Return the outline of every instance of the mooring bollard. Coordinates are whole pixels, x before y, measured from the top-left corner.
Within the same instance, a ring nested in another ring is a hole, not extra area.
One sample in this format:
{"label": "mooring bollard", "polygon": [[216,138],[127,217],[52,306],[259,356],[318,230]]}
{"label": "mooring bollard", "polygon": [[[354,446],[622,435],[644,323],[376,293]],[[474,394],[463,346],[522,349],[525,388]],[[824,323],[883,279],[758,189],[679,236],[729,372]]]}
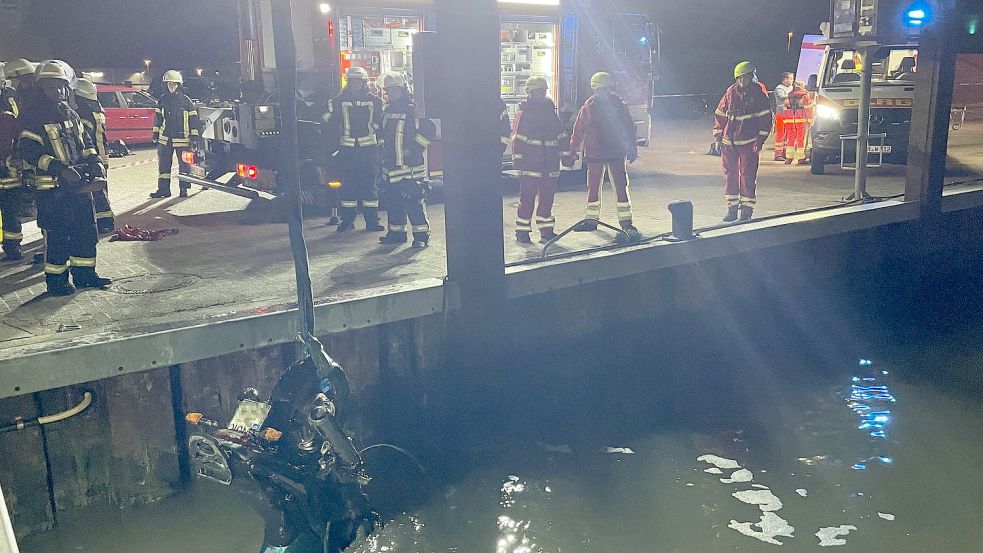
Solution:
{"label": "mooring bollard", "polygon": [[694,238],[693,229],[693,206],[692,202],[683,200],[678,200],[670,203],[667,207],[671,214],[672,222],[672,239],[680,241],[690,240]]}

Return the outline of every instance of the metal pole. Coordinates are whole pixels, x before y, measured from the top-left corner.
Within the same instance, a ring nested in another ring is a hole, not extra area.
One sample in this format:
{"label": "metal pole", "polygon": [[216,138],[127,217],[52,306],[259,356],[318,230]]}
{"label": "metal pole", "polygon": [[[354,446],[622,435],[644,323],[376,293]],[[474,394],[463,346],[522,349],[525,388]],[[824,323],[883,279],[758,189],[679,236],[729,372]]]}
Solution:
{"label": "metal pole", "polygon": [[957,53],[953,44],[956,33],[945,30],[950,26],[951,3],[936,10],[938,20],[925,29],[920,38],[918,68],[915,79],[915,94],[910,137],[905,196],[905,201],[919,201],[922,218],[938,217],[941,212],[941,204],[944,181]]}
{"label": "metal pole", "polygon": [[435,4],[439,29],[436,36],[440,47],[441,119],[444,169],[448,279],[452,289],[460,293],[461,315],[469,332],[497,332],[502,330],[501,314],[505,303],[504,244],[501,163],[499,125],[501,112],[500,87],[500,20],[496,0],[437,0]]}
{"label": "metal pole", "polygon": [[287,213],[290,242],[294,259],[298,301],[303,332],[308,336],[313,336],[315,328],[313,293],[310,276],[308,252],[303,232],[303,219],[299,172],[299,150],[297,130],[296,91],[297,82],[296,67],[296,49],[293,32],[290,0],[272,0],[271,5],[271,16],[274,39],[281,127],[280,157],[281,161],[281,170],[278,176],[280,185],[285,189],[284,208]]}
{"label": "metal pole", "polygon": [[862,48],[862,66],[858,112],[858,121],[856,153],[855,189],[852,199],[861,200],[869,197],[866,191],[870,112],[872,81],[872,65],[870,57],[873,51],[871,47]]}
{"label": "metal pole", "polygon": [[0,488],[0,531],[3,535],[0,535],[0,553],[19,553],[14,532],[7,508],[2,488]]}

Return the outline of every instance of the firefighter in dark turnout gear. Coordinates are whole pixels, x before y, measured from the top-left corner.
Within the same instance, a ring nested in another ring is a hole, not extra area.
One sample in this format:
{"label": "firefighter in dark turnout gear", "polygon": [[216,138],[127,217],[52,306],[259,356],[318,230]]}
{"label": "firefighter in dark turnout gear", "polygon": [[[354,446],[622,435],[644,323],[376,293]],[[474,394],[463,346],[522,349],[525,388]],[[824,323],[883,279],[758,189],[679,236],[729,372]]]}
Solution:
{"label": "firefighter in dark turnout gear", "polygon": [[[108,175],[109,158],[106,128],[106,117],[103,107],[98,100],[96,86],[86,79],[78,79],[75,90],[77,110],[84,127],[96,149],[99,157]],[[108,198],[108,190],[99,190],[92,193],[95,207],[95,215],[99,232],[103,233],[112,232],[115,226],[114,217]]]}
{"label": "firefighter in dark turnout gear", "polygon": [[[46,256],[44,270],[48,292],[52,295],[69,295],[79,288],[103,288],[111,284],[111,279],[99,277],[95,270],[97,235],[91,192],[85,191],[92,178],[104,176],[104,169],[94,146],[89,141],[78,115],[67,103],[70,83],[73,77],[60,62],[48,61],[41,64],[37,71],[37,85],[29,102],[30,109],[23,114],[16,155],[33,173],[31,181],[36,191],[39,226],[46,231]],[[69,283],[69,272],[74,285]]]}
{"label": "firefighter in dark turnout gear", "polygon": [[0,109],[0,219],[2,219],[2,247],[6,260],[14,261],[22,259],[22,255],[20,247],[23,237],[21,225],[21,217],[25,210],[25,206],[30,203],[30,197],[23,187],[19,172],[13,159],[14,147],[19,131],[19,127],[17,119],[11,110]]}
{"label": "firefighter in dark turnout gear", "polygon": [[368,72],[362,67],[353,67],[346,72],[346,85],[341,93],[329,100],[326,113],[322,116],[331,150],[329,154],[335,156],[340,166],[342,186],[340,192],[341,222],[337,228],[338,233],[353,230],[359,202],[360,202],[367,231],[381,231],[385,229],[379,222],[378,210],[379,202],[376,180],[379,168],[379,142],[378,133],[381,126],[383,107],[382,99],[368,90]]}
{"label": "firefighter in dark turnout gear", "polygon": [[14,261],[22,259],[21,244],[23,237],[21,219],[29,209],[32,199],[29,191],[25,189],[13,154],[20,128],[18,120],[22,105],[26,102],[27,95],[34,83],[35,64],[25,59],[18,59],[7,63],[4,67],[4,71],[15,87],[1,87],[0,94],[0,218],[2,222],[3,239],[2,246],[6,260]]}
{"label": "firefighter in dark turnout gear", "polygon": [[412,227],[413,240],[412,247],[423,248],[429,244],[430,230],[424,201],[425,189],[424,180],[427,175],[425,151],[436,135],[434,123],[428,119],[417,119],[415,106],[404,77],[398,73],[387,73],[380,78],[379,85],[386,93],[388,101],[385,107],[381,132],[382,142],[382,173],[385,181],[383,192],[388,216],[388,233],[379,239],[382,244],[398,244],[407,242],[407,217]]}
{"label": "firefighter in dark turnout gear", "polygon": [[[157,190],[150,194],[150,198],[166,198],[171,196],[170,187],[172,165],[174,156],[177,155],[180,170],[187,171],[187,164],[180,159],[180,151],[191,146],[192,141],[199,141],[202,127],[196,108],[189,97],[177,90],[183,83],[183,77],[178,71],[170,70],[164,73],[163,81],[168,89],[158,100],[153,131],[154,142],[158,144],[158,166],[159,170]],[[186,197],[191,184],[179,180],[179,197]]]}
{"label": "firefighter in dark turnout gear", "polygon": [[5,88],[0,96],[0,111],[10,110],[15,117],[19,117],[20,106],[26,99],[26,94],[34,86],[34,73],[37,65],[23,58],[10,61],[5,64],[3,71],[12,84],[12,88]]}

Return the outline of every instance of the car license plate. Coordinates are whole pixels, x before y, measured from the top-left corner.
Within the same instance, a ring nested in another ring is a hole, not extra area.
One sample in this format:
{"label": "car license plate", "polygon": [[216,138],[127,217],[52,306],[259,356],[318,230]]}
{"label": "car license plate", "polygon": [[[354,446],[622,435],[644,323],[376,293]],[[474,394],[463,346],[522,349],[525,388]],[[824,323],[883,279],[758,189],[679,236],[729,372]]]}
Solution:
{"label": "car license plate", "polygon": [[869,145],[868,148],[868,153],[877,153],[890,154],[892,151],[892,146],[888,145],[883,146],[879,146]]}
{"label": "car license plate", "polygon": [[206,171],[204,167],[196,165],[190,165],[190,174],[195,177],[204,178],[206,177]]}

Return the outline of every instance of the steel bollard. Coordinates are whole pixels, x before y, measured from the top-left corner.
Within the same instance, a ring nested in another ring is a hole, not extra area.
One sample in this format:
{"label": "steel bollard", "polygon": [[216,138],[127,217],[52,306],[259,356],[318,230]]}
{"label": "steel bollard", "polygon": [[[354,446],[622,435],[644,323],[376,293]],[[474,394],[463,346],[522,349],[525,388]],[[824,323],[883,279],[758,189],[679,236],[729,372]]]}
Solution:
{"label": "steel bollard", "polygon": [[693,206],[692,202],[683,200],[678,200],[672,202],[667,206],[672,218],[672,237],[674,240],[683,241],[694,239],[693,228]]}

